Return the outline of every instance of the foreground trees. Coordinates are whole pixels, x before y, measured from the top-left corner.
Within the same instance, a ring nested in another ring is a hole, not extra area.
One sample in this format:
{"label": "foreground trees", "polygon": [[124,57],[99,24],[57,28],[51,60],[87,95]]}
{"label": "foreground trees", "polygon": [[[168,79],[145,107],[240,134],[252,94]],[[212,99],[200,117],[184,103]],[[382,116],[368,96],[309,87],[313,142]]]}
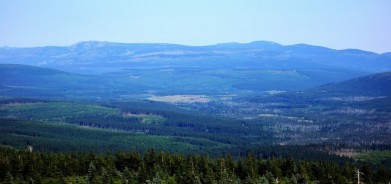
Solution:
{"label": "foreground trees", "polygon": [[361,166],[350,163],[340,166],[333,162],[317,161],[298,161],[291,158],[280,158],[258,159],[256,155],[250,154],[246,157],[235,160],[230,156],[219,158],[210,158],[204,155],[184,155],[161,152],[156,151],[152,149],[143,154],[135,152],[121,152],[114,154],[76,153],[67,154],[61,153],[33,153],[7,148],[0,148],[0,179],[2,183],[89,183],[94,184],[131,183],[243,183],[250,184],[256,183],[265,184],[278,183],[282,184],[311,183],[330,183],[347,184],[355,182],[354,174],[357,167],[364,173],[364,183],[387,183],[391,181],[391,171],[384,167],[376,169],[367,164]]}

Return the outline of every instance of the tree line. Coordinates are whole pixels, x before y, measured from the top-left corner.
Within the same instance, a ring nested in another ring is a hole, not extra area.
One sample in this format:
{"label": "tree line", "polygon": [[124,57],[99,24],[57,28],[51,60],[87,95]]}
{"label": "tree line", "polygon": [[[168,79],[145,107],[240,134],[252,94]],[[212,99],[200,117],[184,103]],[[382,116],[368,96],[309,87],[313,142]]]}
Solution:
{"label": "tree line", "polygon": [[364,183],[387,183],[391,181],[391,171],[383,167],[375,168],[367,163],[358,165],[350,162],[339,164],[335,162],[317,160],[313,161],[296,160],[291,157],[273,157],[266,159],[250,153],[240,158],[234,158],[229,155],[213,158],[206,155],[193,154],[189,155],[159,151],[151,149],[143,153],[135,152],[99,153],[57,153],[35,152],[28,150],[18,150],[10,148],[0,147],[0,178],[3,183],[93,183],[97,184],[126,183],[207,183],[253,183],[270,184],[275,183],[284,184],[307,183],[335,184],[355,183],[357,179],[355,177],[356,169],[360,169]]}

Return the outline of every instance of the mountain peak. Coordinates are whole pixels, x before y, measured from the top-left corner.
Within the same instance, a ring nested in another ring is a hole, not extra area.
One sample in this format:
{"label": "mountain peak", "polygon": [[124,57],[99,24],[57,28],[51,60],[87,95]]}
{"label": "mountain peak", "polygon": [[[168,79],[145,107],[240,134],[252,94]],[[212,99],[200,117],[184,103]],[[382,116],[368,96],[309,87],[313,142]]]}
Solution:
{"label": "mountain peak", "polygon": [[75,48],[82,49],[80,48],[86,49],[90,49],[100,47],[104,47],[116,45],[115,43],[103,41],[81,41],[83,42],[79,42],[70,46],[71,48]]}
{"label": "mountain peak", "polygon": [[239,48],[252,49],[257,48],[264,49],[273,48],[277,48],[283,45],[281,45],[275,42],[267,41],[253,41],[255,42],[244,43],[232,42],[224,43],[220,43],[213,46],[216,46],[222,48]]}
{"label": "mountain peak", "polygon": [[280,47],[280,44],[275,42],[269,41],[254,41],[247,44],[256,45],[279,45]]}

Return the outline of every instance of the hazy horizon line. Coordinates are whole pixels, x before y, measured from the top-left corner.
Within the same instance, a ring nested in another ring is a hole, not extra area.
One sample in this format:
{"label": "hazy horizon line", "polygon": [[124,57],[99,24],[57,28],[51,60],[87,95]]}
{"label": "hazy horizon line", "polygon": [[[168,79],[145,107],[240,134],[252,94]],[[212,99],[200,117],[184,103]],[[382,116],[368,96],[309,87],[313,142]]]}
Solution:
{"label": "hazy horizon line", "polygon": [[357,50],[374,53],[377,54],[381,54],[390,53],[391,51],[381,52],[368,50],[357,48],[350,47],[341,49],[322,45],[311,44],[302,42],[300,43],[288,44],[284,44],[272,41],[266,40],[256,40],[247,42],[231,41],[214,43],[200,44],[188,44],[184,43],[162,42],[128,42],[114,41],[92,40],[81,40],[83,41],[79,41],[69,44],[49,44],[45,45],[25,46],[14,46],[4,45],[0,46],[0,48],[33,48],[54,47],[71,47],[78,44],[89,42],[99,42],[103,43],[122,44],[161,44],[176,45],[192,47],[199,47],[212,46],[224,44],[249,44],[257,42],[266,42],[283,46],[305,45],[317,47],[321,47],[325,48],[339,51],[348,50]]}

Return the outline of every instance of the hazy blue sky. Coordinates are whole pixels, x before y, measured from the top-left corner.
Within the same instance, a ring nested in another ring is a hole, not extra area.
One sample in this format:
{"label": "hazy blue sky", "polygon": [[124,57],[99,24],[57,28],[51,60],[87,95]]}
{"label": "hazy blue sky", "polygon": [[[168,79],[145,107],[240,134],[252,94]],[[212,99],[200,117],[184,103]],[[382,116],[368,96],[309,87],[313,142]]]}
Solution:
{"label": "hazy blue sky", "polygon": [[90,0],[0,0],[0,46],[24,46],[22,47],[53,45],[69,45],[81,41],[92,40],[117,42],[170,43],[175,43],[191,45],[205,45],[226,42],[249,42],[257,40],[266,40],[286,44],[306,43],[325,46],[338,49],[355,48],[378,52],[391,51],[391,0],[239,0],[112,0],[108,1]]}

